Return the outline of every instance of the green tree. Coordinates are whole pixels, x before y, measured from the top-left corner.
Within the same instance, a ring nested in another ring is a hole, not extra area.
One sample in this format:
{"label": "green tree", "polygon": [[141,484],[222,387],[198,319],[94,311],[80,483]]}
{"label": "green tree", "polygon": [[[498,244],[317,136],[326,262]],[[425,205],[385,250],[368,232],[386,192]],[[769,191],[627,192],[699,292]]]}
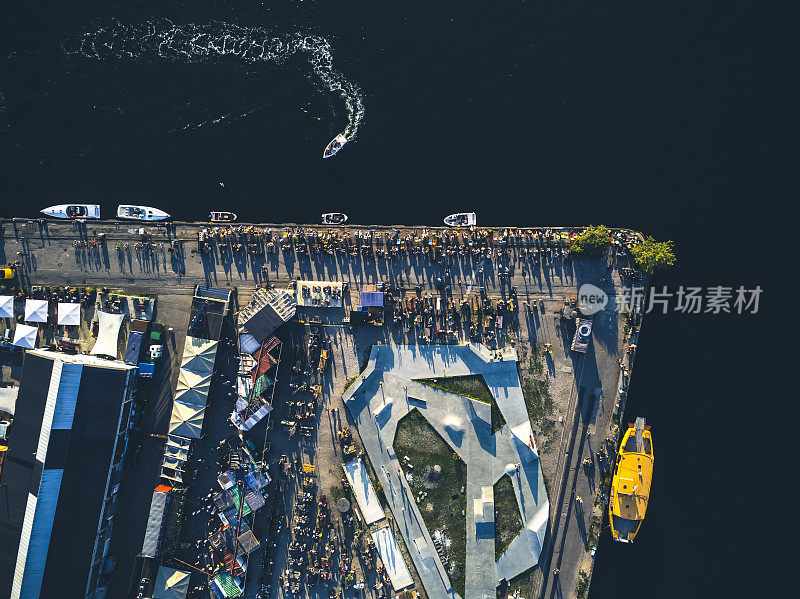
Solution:
{"label": "green tree", "polygon": [[644,242],[635,246],[631,250],[637,265],[642,271],[649,275],[659,270],[663,270],[674,266],[676,262],[676,258],[674,250],[674,242],[670,240],[662,242],[657,242],[653,237],[647,237]]}
{"label": "green tree", "polygon": [[599,257],[603,255],[611,243],[610,230],[601,224],[600,226],[590,226],[580,235],[575,237],[570,244],[570,253],[576,256],[589,257]]}

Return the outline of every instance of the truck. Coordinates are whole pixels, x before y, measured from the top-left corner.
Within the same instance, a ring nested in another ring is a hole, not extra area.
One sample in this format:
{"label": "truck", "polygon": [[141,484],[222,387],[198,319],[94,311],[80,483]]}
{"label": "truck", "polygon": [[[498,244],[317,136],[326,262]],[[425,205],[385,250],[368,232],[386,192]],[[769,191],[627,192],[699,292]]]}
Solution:
{"label": "truck", "polygon": [[591,336],[592,328],[592,320],[588,319],[578,318],[576,321],[576,330],[571,345],[571,350],[580,353],[586,353]]}

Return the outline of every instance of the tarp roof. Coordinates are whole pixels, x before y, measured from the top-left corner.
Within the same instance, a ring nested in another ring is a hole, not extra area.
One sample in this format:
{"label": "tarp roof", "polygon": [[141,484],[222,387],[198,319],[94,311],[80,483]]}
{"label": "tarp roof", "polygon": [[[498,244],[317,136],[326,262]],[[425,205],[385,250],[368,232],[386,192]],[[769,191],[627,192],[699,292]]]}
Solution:
{"label": "tarp roof", "polygon": [[15,387],[0,387],[0,410],[7,412],[13,415],[15,411],[16,400],[19,392],[19,386]]}
{"label": "tarp roof", "polygon": [[260,288],[253,296],[249,305],[239,313],[237,321],[239,333],[248,333],[254,337],[259,344],[270,336],[279,326],[293,318],[296,312],[296,302],[293,296],[286,290],[274,289],[268,291]]}
{"label": "tarp roof", "polygon": [[372,307],[382,307],[384,300],[384,294],[381,292],[370,292],[362,291],[360,295],[361,306]]}
{"label": "tarp roof", "polygon": [[69,326],[80,326],[80,303],[58,303],[58,307],[57,324]]}
{"label": "tarp roof", "polygon": [[154,557],[157,555],[160,536],[166,505],[168,492],[156,488],[152,495],[150,511],[146,527],[142,550],[142,555],[146,557]]}
{"label": "tarp roof", "polygon": [[181,366],[182,369],[189,370],[194,372],[212,374],[218,345],[218,342],[189,336],[187,336],[185,342]]}
{"label": "tarp roof", "polygon": [[158,571],[155,585],[152,597],[155,599],[185,599],[187,594],[190,580],[190,573],[163,566],[161,566]]}
{"label": "tarp roof", "polygon": [[37,327],[27,325],[19,323],[16,326],[15,331],[13,345],[25,348],[32,349],[35,347],[38,333]]}
{"label": "tarp roof", "polygon": [[103,355],[117,357],[119,332],[124,318],[124,314],[114,314],[101,311],[98,311],[98,318],[99,328],[98,337],[96,342],[90,353],[94,355]]}
{"label": "tarp roof", "polygon": [[48,312],[48,300],[26,299],[25,310],[25,320],[29,322],[47,322]]}
{"label": "tarp roof", "polygon": [[0,298],[0,317],[5,318],[14,318],[14,296],[1,295]]}
{"label": "tarp roof", "polygon": [[231,575],[227,571],[222,571],[215,576],[212,580],[212,584],[216,585],[223,596],[227,598],[240,596],[242,591]]}
{"label": "tarp roof", "polygon": [[173,405],[169,428],[169,433],[189,438],[199,438],[201,434],[205,408],[203,407],[185,404],[180,401],[176,400]]}

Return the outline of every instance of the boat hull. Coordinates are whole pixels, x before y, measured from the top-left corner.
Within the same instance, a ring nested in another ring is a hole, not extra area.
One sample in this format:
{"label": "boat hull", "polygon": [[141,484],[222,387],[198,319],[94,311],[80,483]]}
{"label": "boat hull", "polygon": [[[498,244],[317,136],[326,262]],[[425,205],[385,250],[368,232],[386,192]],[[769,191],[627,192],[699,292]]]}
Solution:
{"label": "boat hull", "polygon": [[609,521],[612,538],[616,541],[624,543],[632,543],[637,535],[645,518],[651,486],[654,456],[651,434],[642,417],[626,431],[621,442],[614,469],[611,487],[609,507]]}
{"label": "boat hull", "polygon": [[453,227],[462,227],[475,226],[477,220],[476,213],[472,212],[473,213],[457,213],[449,215],[443,220],[444,224]]}
{"label": "boat hull", "polygon": [[[147,222],[164,220],[170,218],[171,215],[159,209],[147,206],[133,205],[118,205],[117,217],[121,219]],[[141,215],[136,215],[135,212],[137,210],[141,211]]]}
{"label": "boat hull", "polygon": [[349,218],[346,214],[342,213],[329,213],[325,214],[322,214],[322,225],[341,225],[347,222]]}
{"label": "boat hull", "polygon": [[41,210],[41,213],[54,218],[69,219],[100,219],[100,206],[96,204],[65,204],[59,205],[51,206]]}
{"label": "boat hull", "polygon": [[213,223],[227,223],[234,222],[239,218],[235,213],[229,212],[218,211],[216,212],[211,212],[209,216],[209,220]]}
{"label": "boat hull", "polygon": [[336,155],[344,146],[348,141],[346,137],[342,134],[339,134],[327,145],[323,153],[323,158],[330,158]]}

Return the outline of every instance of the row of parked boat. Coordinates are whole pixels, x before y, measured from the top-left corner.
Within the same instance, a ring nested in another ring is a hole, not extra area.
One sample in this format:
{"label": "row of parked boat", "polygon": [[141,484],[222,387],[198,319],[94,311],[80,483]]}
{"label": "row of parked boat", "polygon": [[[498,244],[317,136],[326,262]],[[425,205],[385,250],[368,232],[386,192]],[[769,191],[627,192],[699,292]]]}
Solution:
{"label": "row of parked boat", "polygon": [[[41,213],[54,218],[69,219],[100,219],[100,204],[64,204],[52,206],[42,209]],[[148,206],[120,204],[117,209],[116,217],[124,220],[145,221],[161,221],[171,218],[170,214],[160,209]],[[209,221],[217,223],[227,223],[236,221],[238,217],[235,213],[223,211],[214,211],[209,214]]]}
{"label": "row of parked boat", "polygon": [[[53,218],[70,219],[100,219],[100,204],[64,204],[47,207],[40,212]],[[139,221],[161,221],[171,218],[170,214],[160,209],[148,206],[120,204],[117,209],[116,217],[120,219]],[[444,224],[454,227],[470,227],[476,225],[476,213],[458,213],[447,216],[444,220]],[[321,220],[323,225],[343,225],[348,221],[348,217],[344,212],[322,213]],[[238,217],[235,213],[223,211],[211,211],[208,219],[213,223],[230,223],[236,221]]]}

